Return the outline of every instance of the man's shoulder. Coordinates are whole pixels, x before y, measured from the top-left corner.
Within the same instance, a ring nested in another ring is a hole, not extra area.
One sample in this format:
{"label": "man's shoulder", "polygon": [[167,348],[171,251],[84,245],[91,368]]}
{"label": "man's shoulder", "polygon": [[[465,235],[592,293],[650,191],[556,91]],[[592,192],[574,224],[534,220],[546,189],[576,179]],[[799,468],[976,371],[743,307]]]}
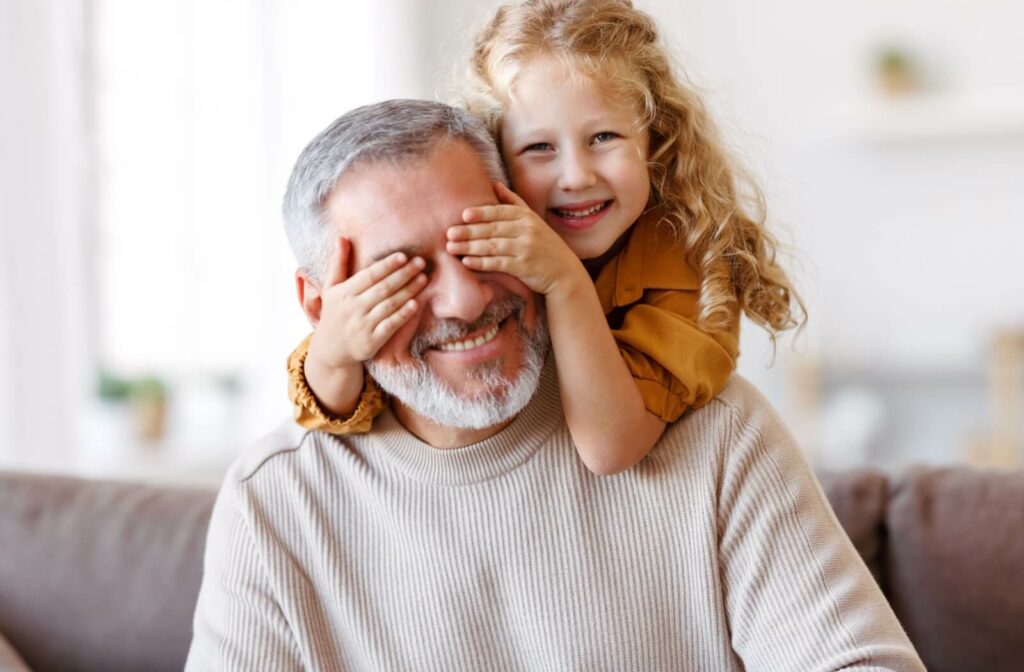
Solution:
{"label": "man's shoulder", "polygon": [[[783,427],[783,423],[770,403],[754,385],[739,374],[734,374],[718,396],[699,409],[691,410],[667,428],[664,437],[671,441],[680,441],[690,438],[703,445],[720,445],[727,442],[739,432],[771,432]],[[721,441],[708,440],[720,437]]]}
{"label": "man's shoulder", "polygon": [[718,396],[714,400],[736,419],[759,418],[766,413],[776,420],[774,408],[768,400],[755,385],[739,374],[733,374]]}
{"label": "man's shoulder", "polygon": [[245,449],[234,461],[228,472],[226,483],[241,483],[251,478],[271,461],[279,456],[293,454],[309,443],[313,432],[301,426],[289,419],[283,422],[270,432]]}

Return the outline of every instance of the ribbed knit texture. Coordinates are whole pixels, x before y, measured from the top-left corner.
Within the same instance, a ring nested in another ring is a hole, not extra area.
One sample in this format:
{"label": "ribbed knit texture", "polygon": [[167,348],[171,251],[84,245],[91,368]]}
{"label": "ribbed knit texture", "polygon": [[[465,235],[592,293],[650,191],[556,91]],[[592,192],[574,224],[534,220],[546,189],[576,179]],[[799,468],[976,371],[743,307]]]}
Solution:
{"label": "ribbed knit texture", "polygon": [[188,670],[800,670],[920,670],[924,669],[872,578],[840,528],[804,460],[771,408],[747,382],[736,377],[716,400],[671,425],[654,451],[634,469],[613,477],[594,476],[580,463],[563,420],[553,368],[549,366],[534,401],[505,430],[480,444],[442,451],[417,441],[386,411],[369,435],[330,436],[288,423],[236,461],[219,495],[210,530]]}

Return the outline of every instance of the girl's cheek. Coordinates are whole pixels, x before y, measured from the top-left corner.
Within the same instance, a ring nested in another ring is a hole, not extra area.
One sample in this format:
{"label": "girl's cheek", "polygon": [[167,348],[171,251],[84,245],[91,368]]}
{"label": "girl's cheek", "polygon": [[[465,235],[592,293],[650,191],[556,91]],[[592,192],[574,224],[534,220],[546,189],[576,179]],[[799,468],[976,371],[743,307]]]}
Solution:
{"label": "girl's cheek", "polygon": [[518,176],[518,187],[516,190],[524,200],[528,201],[535,200],[541,197],[547,190],[547,188],[555,178],[550,175],[539,167],[534,168],[522,171]]}
{"label": "girl's cheek", "polygon": [[532,195],[529,197],[525,196],[521,196],[530,208],[532,210],[543,218],[546,208],[546,202],[541,198],[536,195]]}
{"label": "girl's cheek", "polygon": [[533,183],[526,179],[524,175],[520,174],[510,174],[510,183],[513,192],[526,202],[528,206],[536,211],[538,196],[538,191]]}

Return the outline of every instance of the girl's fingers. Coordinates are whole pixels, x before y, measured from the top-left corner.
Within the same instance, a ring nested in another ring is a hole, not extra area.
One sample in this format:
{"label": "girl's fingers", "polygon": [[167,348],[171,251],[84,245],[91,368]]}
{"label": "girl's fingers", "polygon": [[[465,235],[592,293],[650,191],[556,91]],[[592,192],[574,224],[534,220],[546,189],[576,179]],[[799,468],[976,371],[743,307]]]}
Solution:
{"label": "girl's fingers", "polygon": [[405,264],[407,260],[405,253],[397,252],[373,263],[351,276],[348,281],[350,291],[354,294],[360,294],[379,282]]}
{"label": "girl's fingers", "polygon": [[512,237],[518,235],[521,229],[519,221],[493,221],[488,223],[456,225],[451,227],[447,230],[448,240],[454,241],[490,238]]}
{"label": "girl's fingers", "polygon": [[397,309],[378,323],[373,330],[372,335],[374,340],[381,345],[382,345],[403,325],[416,313],[417,303],[414,299],[410,299],[399,305]]}
{"label": "girl's fingers", "polygon": [[385,300],[403,287],[421,273],[425,263],[421,258],[417,257],[397,268],[391,273],[358,295],[359,300],[370,309],[374,306]]}
{"label": "girl's fingers", "polygon": [[463,264],[472,270],[486,272],[500,272],[515,275],[514,261],[514,257],[490,256],[467,256],[462,259]]}
{"label": "girl's fingers", "polygon": [[517,254],[520,250],[517,238],[485,238],[485,239],[461,241],[448,241],[446,250],[451,254],[459,256],[463,255],[480,256],[509,256]]}
{"label": "girl's fingers", "polygon": [[497,205],[477,206],[464,209],[462,215],[463,221],[468,224],[483,222],[492,222],[502,220],[513,220],[518,219],[523,216],[522,208],[518,205]]}
{"label": "girl's fingers", "polygon": [[399,289],[374,305],[366,315],[367,323],[372,325],[380,322],[397,311],[424,288],[428,282],[425,275],[419,274]]}
{"label": "girl's fingers", "polygon": [[335,242],[335,247],[330,259],[329,264],[322,291],[324,291],[346,280],[348,276],[349,264],[351,249],[351,243],[347,238],[339,237]]}

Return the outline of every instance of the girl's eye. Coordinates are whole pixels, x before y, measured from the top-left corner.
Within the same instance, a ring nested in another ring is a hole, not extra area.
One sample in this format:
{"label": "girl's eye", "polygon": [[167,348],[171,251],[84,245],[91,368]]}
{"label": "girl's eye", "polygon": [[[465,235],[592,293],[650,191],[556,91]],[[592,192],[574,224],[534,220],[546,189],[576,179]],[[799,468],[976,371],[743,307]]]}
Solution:
{"label": "girl's eye", "polygon": [[596,143],[600,143],[607,142],[616,138],[619,137],[617,133],[610,131],[606,131],[595,134],[592,140]]}
{"label": "girl's eye", "polygon": [[525,152],[530,152],[545,151],[551,149],[551,144],[544,142],[540,142],[538,143],[534,143],[527,146],[521,151]]}

